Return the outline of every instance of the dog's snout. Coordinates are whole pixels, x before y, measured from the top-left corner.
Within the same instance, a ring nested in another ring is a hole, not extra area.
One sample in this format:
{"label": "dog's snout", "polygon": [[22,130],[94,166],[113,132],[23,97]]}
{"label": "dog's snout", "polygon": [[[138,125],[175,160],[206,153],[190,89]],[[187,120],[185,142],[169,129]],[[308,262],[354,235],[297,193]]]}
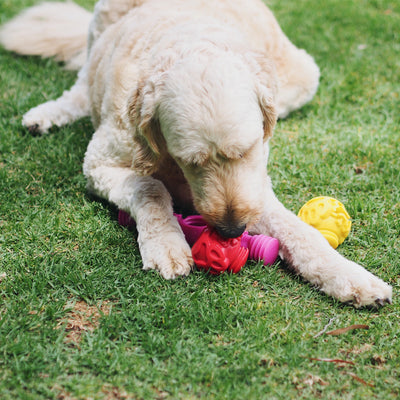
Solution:
{"label": "dog's snout", "polygon": [[237,225],[233,226],[227,225],[223,224],[225,225],[217,225],[215,228],[219,235],[225,238],[235,238],[240,236],[245,231],[246,225]]}

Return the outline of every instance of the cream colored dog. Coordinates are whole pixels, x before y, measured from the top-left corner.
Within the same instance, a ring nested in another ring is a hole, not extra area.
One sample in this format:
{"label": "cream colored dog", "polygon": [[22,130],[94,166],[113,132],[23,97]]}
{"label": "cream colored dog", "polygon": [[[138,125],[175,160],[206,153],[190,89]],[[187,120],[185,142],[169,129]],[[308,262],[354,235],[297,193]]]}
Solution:
{"label": "cream colored dog", "polygon": [[[280,255],[296,272],[328,294],[356,306],[384,304],[391,301],[392,288],[360,266],[346,259],[333,249],[318,231],[304,223],[282,205],[274,195],[266,168],[269,150],[268,145],[277,117],[284,117],[313,98],[318,86],[319,70],[312,58],[289,41],[266,6],[259,0],[99,0],[90,24],[87,59],[81,52],[87,44],[81,28],[89,24],[90,14],[71,3],[45,3],[22,14],[4,27],[1,34],[1,41],[6,48],[26,54],[52,55],[75,64],[84,63],[75,85],[57,100],[40,105],[26,113],[22,123],[30,129],[46,132],[53,125],[60,126],[90,113],[96,130],[87,150],[83,166],[89,189],[132,215],[137,223],[139,245],[145,269],[156,269],[167,279],[189,274],[193,263],[191,252],[173,212],[173,204],[199,213],[225,237],[237,237],[247,228],[252,233],[263,233],[277,238],[281,244]],[[43,34],[45,20],[53,39]]]}

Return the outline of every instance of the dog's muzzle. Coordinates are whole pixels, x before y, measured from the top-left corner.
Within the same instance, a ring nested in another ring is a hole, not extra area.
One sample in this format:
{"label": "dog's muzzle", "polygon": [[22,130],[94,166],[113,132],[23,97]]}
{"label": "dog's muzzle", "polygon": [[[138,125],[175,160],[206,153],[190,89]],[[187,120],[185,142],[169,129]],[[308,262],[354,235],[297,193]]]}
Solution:
{"label": "dog's muzzle", "polygon": [[223,225],[219,225],[215,226],[215,228],[219,235],[225,238],[234,238],[238,237],[244,233],[246,226],[247,225],[231,226],[225,224]]}

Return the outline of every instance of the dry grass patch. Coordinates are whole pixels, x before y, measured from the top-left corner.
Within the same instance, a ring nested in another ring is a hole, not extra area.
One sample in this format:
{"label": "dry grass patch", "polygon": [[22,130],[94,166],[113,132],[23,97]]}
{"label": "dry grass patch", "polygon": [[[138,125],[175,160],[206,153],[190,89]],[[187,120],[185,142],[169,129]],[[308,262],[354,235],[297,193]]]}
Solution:
{"label": "dry grass patch", "polygon": [[92,332],[97,328],[101,317],[109,314],[111,308],[109,302],[104,302],[99,305],[89,305],[83,300],[75,302],[71,309],[70,305],[66,305],[65,309],[69,309],[66,317],[60,320],[57,326],[58,329],[64,329],[67,333],[64,341],[78,346],[84,332]]}

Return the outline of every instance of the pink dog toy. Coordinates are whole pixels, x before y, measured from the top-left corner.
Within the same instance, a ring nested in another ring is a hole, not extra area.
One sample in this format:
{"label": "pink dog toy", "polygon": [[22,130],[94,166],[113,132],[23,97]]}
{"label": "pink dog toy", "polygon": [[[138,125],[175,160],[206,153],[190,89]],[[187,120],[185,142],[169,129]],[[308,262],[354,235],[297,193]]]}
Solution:
{"label": "pink dog toy", "polygon": [[[205,220],[199,215],[195,215],[184,218],[179,214],[174,214],[178,221],[189,245],[193,246],[192,253],[195,263],[201,268],[210,270],[211,273],[216,274],[226,271],[237,273],[247,261],[247,257],[257,261],[262,260],[264,265],[270,265],[274,263],[278,255],[279,249],[279,243],[277,239],[269,237],[265,235],[256,235],[252,236],[246,232],[238,238],[232,239],[225,239],[220,236],[212,229],[208,229]],[[118,221],[121,226],[135,226],[135,221],[125,212],[120,210],[118,216]]]}

